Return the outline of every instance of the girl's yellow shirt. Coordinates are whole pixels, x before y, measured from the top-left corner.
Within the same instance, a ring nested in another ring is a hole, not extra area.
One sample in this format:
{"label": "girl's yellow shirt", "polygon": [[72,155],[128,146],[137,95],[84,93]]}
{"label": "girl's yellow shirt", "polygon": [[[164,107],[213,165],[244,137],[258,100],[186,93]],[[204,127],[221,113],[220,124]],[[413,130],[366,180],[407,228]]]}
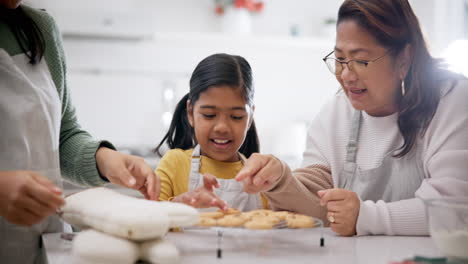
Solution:
{"label": "girl's yellow shirt", "polygon": [[[160,200],[171,200],[172,198],[188,191],[188,187],[192,155],[193,149],[184,150],[180,149],[171,149],[161,159],[155,172],[160,177],[161,185]],[[243,166],[241,161],[233,162],[223,162],[212,159],[205,156],[201,156],[201,161],[200,173],[202,174],[209,173],[221,179],[233,179],[241,169]],[[262,194],[263,207],[268,209],[268,204],[266,199]]]}

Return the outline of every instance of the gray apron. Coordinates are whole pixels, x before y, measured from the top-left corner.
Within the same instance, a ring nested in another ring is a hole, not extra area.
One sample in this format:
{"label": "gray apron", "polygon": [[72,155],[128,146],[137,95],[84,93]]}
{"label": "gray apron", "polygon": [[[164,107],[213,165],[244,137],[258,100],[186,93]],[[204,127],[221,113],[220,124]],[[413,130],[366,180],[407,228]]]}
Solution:
{"label": "gray apron", "polygon": [[[234,179],[218,179],[217,180],[220,186],[219,188],[214,188],[214,193],[219,197],[228,203],[231,208],[235,208],[243,211],[247,211],[264,208],[260,194],[249,194],[244,192],[242,183],[237,181]],[[190,175],[189,178],[189,191],[193,190],[199,187],[203,186],[203,176],[199,173],[201,165],[200,150],[199,144],[194,149],[192,154]],[[242,162],[246,159],[240,154]]]}
{"label": "gray apron", "polygon": [[362,115],[361,111],[356,110],[353,116],[349,141],[347,145],[347,151],[345,164],[338,178],[338,187],[356,192],[363,201],[368,200],[376,201],[381,200],[387,202],[391,202],[406,199],[414,198],[416,190],[420,187],[425,177],[420,145],[418,142],[414,145],[414,149],[404,156],[400,158],[393,157],[394,151],[391,151],[385,155],[380,167],[368,170],[361,170],[356,163],[356,156],[358,148],[359,133],[361,124]]}
{"label": "gray apron", "polygon": [[[28,58],[23,54],[12,57],[2,49],[0,49],[0,134],[0,170],[25,170],[36,171],[54,182],[58,187],[62,188],[59,160],[59,142],[61,115],[61,104],[58,93],[52,79],[46,63],[44,59],[37,65],[28,64]],[[33,263],[46,263],[44,252],[41,243],[41,234],[47,232],[61,232],[65,227],[56,215],[52,215],[40,223],[29,227],[18,226],[8,222],[0,216],[0,262],[5,264],[14,263],[26,264]]]}

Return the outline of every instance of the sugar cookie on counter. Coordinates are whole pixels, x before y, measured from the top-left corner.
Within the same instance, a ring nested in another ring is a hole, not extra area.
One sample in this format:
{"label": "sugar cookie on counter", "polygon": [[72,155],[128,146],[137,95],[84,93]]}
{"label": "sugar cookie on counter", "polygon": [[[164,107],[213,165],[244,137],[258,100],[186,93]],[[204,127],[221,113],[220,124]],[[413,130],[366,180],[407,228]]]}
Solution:
{"label": "sugar cookie on counter", "polygon": [[235,215],[240,214],[243,212],[239,210],[234,208],[230,208],[226,211],[223,211],[219,209],[218,212],[220,212],[224,214],[225,215]]}
{"label": "sugar cookie on counter", "polygon": [[214,226],[229,227],[242,227],[250,229],[273,229],[276,225],[280,224],[280,228],[284,228],[284,226],[295,229],[302,228],[313,228],[317,224],[314,218],[309,216],[286,211],[274,211],[266,209],[259,209],[246,212],[242,212],[236,209],[230,208],[226,211],[219,210],[215,212],[204,212],[200,213],[200,218],[197,226],[210,227]]}
{"label": "sugar cookie on counter", "polygon": [[286,222],[289,228],[310,228],[315,227],[315,222],[313,218],[309,216],[294,214],[296,215],[291,215],[286,218]]}
{"label": "sugar cookie on counter", "polygon": [[246,228],[251,229],[273,229],[273,223],[266,221],[250,221],[244,224],[245,229]]}
{"label": "sugar cookie on counter", "polygon": [[229,227],[235,227],[242,226],[247,220],[239,215],[227,215],[220,219],[219,219],[217,224],[220,226]]}
{"label": "sugar cookie on counter", "polygon": [[199,218],[207,218],[218,219],[223,217],[225,215],[221,212],[218,211],[214,212],[200,212],[199,216],[201,217]]}
{"label": "sugar cookie on counter", "polygon": [[207,227],[216,226],[217,224],[217,220],[213,218],[209,217],[200,217],[198,223],[195,225],[200,226]]}

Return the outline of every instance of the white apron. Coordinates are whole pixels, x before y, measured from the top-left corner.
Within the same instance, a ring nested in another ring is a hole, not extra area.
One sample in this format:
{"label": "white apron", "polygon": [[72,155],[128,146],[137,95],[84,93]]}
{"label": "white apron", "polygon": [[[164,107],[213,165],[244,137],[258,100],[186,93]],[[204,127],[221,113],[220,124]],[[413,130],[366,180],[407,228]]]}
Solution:
{"label": "white apron", "polygon": [[[214,188],[214,193],[219,197],[228,203],[231,208],[235,208],[243,211],[247,211],[264,208],[260,194],[249,194],[244,192],[242,183],[237,181],[234,179],[221,179],[217,178],[220,188]],[[194,149],[192,154],[190,175],[189,178],[189,191],[193,190],[199,187],[203,186],[203,176],[199,173],[201,165],[200,148],[198,144]],[[243,159],[241,158],[241,159],[243,163]]]}
{"label": "white apron", "polygon": [[[0,170],[26,170],[37,171],[55,183],[58,187],[62,188],[59,158],[59,142],[61,115],[61,104],[57,90],[51,78],[45,59],[39,64],[31,65],[27,57],[23,54],[11,57],[6,51],[0,48],[0,164]],[[40,223],[30,227],[17,226],[8,222],[0,216],[0,262],[5,264],[14,263],[28,264],[45,262],[44,251],[42,247],[41,234],[47,232],[63,232],[64,225],[55,214]]]}
{"label": "white apron", "polygon": [[394,150],[386,154],[380,166],[376,168],[368,170],[361,170],[356,163],[356,156],[358,148],[359,132],[361,124],[362,115],[361,111],[356,110],[353,116],[350,137],[347,147],[346,161],[343,169],[338,178],[338,187],[356,192],[362,200],[371,200],[375,202],[379,200],[390,202],[406,199],[414,198],[416,190],[420,187],[425,177],[420,146],[417,142],[409,153],[400,158],[393,158]]}

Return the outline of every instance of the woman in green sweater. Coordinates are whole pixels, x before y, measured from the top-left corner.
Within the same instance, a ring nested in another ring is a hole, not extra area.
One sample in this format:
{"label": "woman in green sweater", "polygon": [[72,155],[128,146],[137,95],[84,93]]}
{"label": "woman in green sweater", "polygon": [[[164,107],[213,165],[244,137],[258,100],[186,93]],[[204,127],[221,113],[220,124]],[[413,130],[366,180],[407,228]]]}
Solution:
{"label": "woman in green sweater", "polygon": [[146,198],[156,200],[159,195],[159,180],[148,165],[140,158],[116,152],[110,142],[93,140],[89,134],[81,129],[77,121],[75,110],[71,103],[66,82],[66,68],[60,35],[52,18],[47,13],[20,4],[21,0],[0,0],[0,169],[0,259],[2,263],[44,263],[45,259],[40,244],[40,234],[47,232],[61,232],[64,226],[55,213],[64,203],[61,191],[61,175],[72,181],[85,186],[97,186],[110,182],[138,190],[144,194]]}

